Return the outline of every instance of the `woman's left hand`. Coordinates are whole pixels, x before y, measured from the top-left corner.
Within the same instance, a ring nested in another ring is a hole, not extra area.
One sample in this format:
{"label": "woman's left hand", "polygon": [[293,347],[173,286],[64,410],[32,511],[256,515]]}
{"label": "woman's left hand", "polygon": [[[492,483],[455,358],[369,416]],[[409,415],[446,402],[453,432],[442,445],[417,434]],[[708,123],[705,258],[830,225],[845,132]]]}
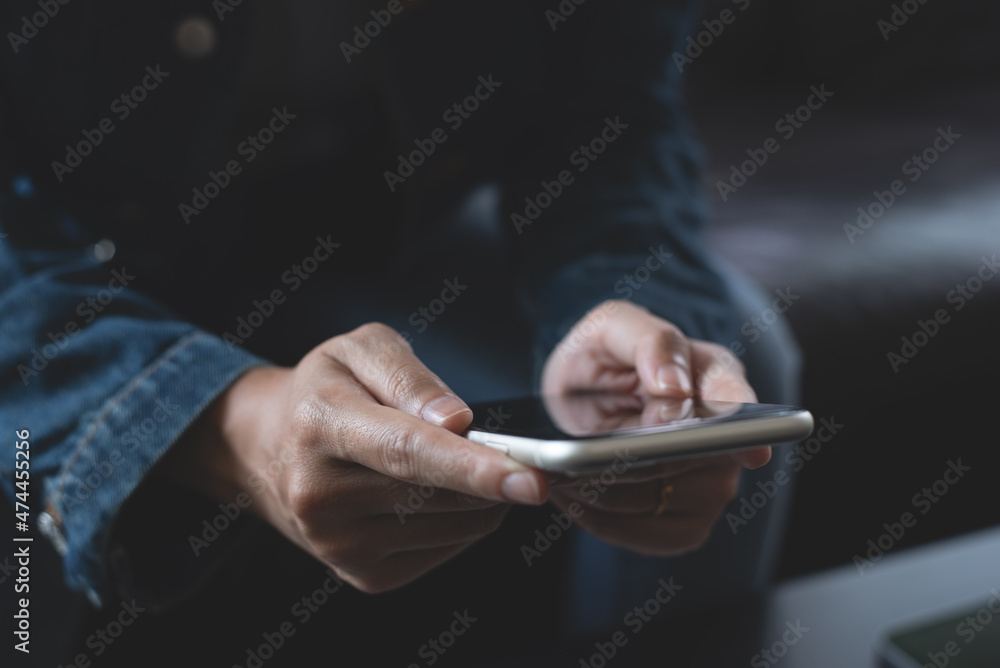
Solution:
{"label": "woman's left hand", "polygon": [[[597,390],[641,394],[675,400],[661,402],[656,411],[684,411],[688,398],[749,403],[756,402],[756,396],[746,380],[743,365],[728,349],[713,343],[687,339],[677,327],[628,301],[608,301],[591,310],[565,337],[548,358],[542,376],[542,394],[554,395]],[[738,489],[742,469],[762,467],[770,460],[771,448],[762,447],[729,454],[635,468],[624,460],[596,476],[558,481],[551,486],[551,500],[580,526],[601,540],[646,554],[668,556],[700,548]],[[569,512],[575,502],[583,511]]]}

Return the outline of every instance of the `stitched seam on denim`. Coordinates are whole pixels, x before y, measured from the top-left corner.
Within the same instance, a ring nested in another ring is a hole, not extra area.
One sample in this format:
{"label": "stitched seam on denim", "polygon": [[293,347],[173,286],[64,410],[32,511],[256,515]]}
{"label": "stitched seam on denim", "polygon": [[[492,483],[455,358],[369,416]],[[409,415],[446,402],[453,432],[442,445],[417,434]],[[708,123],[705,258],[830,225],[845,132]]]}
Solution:
{"label": "stitched seam on denim", "polygon": [[201,332],[194,332],[181,339],[170,349],[151,365],[147,367],[137,376],[102,410],[75,449],[72,457],[65,466],[57,484],[56,490],[53,496],[53,504],[58,507],[63,493],[63,488],[71,470],[87,446],[91,442],[100,426],[105,422],[113,410],[117,407],[137,389],[140,383],[156,372],[159,368],[196,339],[205,335]]}

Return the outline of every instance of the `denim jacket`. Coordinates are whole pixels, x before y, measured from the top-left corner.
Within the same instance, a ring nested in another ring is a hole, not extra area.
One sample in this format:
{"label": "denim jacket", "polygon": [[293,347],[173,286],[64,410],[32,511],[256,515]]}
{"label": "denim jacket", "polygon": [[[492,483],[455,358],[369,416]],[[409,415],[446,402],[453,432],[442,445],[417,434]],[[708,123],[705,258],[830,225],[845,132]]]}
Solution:
{"label": "denim jacket", "polygon": [[[290,55],[310,23],[293,20],[267,34],[273,57],[254,60],[261,29],[250,4],[73,0],[42,21],[32,0],[5,2],[0,23],[13,32],[0,52],[0,424],[0,478],[6,496],[14,501],[14,431],[30,431],[32,519],[63,555],[66,581],[99,605],[125,588],[134,557],[113,532],[122,509],[153,467],[205,407],[248,369],[260,364],[293,363],[305,349],[262,333],[233,346],[233,305],[249,304],[290,259],[340,239],[354,248],[330,280],[347,283],[379,262],[404,276],[413,262],[410,241],[442,243],[434,205],[486,181],[501,184],[505,251],[511,259],[524,316],[543,357],[582,314],[607,298],[630,299],[669,319],[693,337],[729,342],[735,329],[723,283],[709,268],[698,232],[706,212],[699,191],[698,155],[680,108],[680,72],[674,59],[690,17],[688,2],[641,0],[541,3],[408,2],[374,28],[367,5],[327,28],[328,68],[318,74]],[[329,195],[332,212],[317,221],[286,213],[300,199],[313,207],[317,193]],[[312,109],[314,78],[328,76],[350,94],[322,98],[328,108]],[[277,135],[289,124],[288,143],[257,149],[240,138]],[[210,561],[185,562],[178,580],[192,582]],[[272,329],[290,334],[294,326],[280,313]],[[198,516],[209,517],[217,504],[204,500]],[[263,100],[264,81],[275,81],[272,99]]]}

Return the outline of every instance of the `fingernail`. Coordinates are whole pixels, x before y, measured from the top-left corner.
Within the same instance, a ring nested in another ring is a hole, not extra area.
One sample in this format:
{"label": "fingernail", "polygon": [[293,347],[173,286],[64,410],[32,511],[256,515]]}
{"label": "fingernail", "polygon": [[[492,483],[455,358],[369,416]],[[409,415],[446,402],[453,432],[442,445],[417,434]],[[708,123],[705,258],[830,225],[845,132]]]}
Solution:
{"label": "fingernail", "polygon": [[433,400],[426,405],[422,412],[421,417],[425,420],[439,426],[457,414],[471,411],[468,405],[453,395],[444,395]]}
{"label": "fingernail", "polygon": [[691,393],[691,382],[687,373],[676,365],[670,364],[666,364],[659,368],[657,374],[657,383],[660,390],[664,391],[675,390],[687,395]]}
{"label": "fingernail", "polygon": [[502,487],[502,492],[507,499],[513,502],[534,505],[541,503],[540,492],[533,475],[529,473],[523,472],[510,474],[503,480]]}

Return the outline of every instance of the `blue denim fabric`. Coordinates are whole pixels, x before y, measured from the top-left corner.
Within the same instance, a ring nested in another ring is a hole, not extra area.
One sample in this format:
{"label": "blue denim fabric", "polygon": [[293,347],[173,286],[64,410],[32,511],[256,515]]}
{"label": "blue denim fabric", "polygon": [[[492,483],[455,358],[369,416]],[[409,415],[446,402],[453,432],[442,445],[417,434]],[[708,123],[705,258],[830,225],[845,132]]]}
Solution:
{"label": "blue denim fabric", "polygon": [[[167,309],[121,283],[131,283],[133,268],[96,260],[92,247],[52,252],[20,252],[11,243],[0,243],[0,365],[4,380],[0,387],[0,404],[4,405],[0,427],[6,435],[27,428],[31,445],[31,497],[36,521],[44,508],[43,527],[64,557],[66,581],[87,593],[96,605],[114,589],[106,558],[112,525],[120,508],[150,470],[202,410],[244,371],[264,361],[240,349],[232,349],[217,337],[181,321]],[[6,438],[0,451],[0,476],[5,494],[13,500],[14,439]]]}
{"label": "blue denim fabric", "polygon": [[[365,52],[368,83],[393,101],[392,118],[372,118],[373,139],[392,144],[373,172],[344,183],[369,165],[352,156],[327,156],[257,181],[245,175],[185,228],[176,207],[234,154],[234,113],[240,102],[251,8],[247,3],[216,27],[219,44],[214,57],[195,64],[172,53],[161,37],[192,10],[187,3],[165,0],[147,7],[128,2],[76,0],[19,54],[1,53],[0,90],[11,91],[18,105],[0,104],[0,227],[12,236],[0,244],[0,430],[31,428],[33,488],[52,518],[50,536],[65,549],[66,580],[96,601],[107,598],[122,581],[109,565],[109,536],[119,512],[153,465],[208,403],[246,370],[267,360],[293,362],[306,346],[345,330],[316,327],[307,305],[288,306],[244,347],[228,346],[218,337],[233,325],[227,309],[267,293],[256,289],[287,266],[283,256],[260,265],[279,246],[301,258],[298,241],[320,234],[300,222],[310,217],[356,242],[340,259],[377,257],[378,270],[404,284],[427,266],[425,247],[442,247],[441,211],[483,183],[499,183],[503,231],[493,242],[506,258],[508,272],[492,280],[518,289],[520,317],[539,363],[583,313],[608,298],[631,299],[700,337],[728,344],[737,328],[725,284],[710,266],[698,232],[706,210],[700,194],[698,152],[680,107],[680,76],[670,59],[691,14],[692,2],[639,0],[582,4],[568,21],[553,30],[535,1],[478,4],[441,0],[420,8],[429,19],[395,23]],[[381,173],[440,121],[443,106],[466,95],[477,76],[494,72],[505,87],[484,110],[437,150],[434,165],[458,165],[444,186],[429,166],[390,198]],[[49,162],[107,110],[107,103],[147,65],[159,63],[172,75],[136,116],[119,127],[78,171],[56,184]],[[568,166],[569,155],[617,117],[629,127],[538,219],[518,235],[509,217]],[[86,302],[106,290],[116,271],[139,275],[89,323]],[[299,184],[318,186],[327,209],[289,213]],[[672,256],[637,289],[622,282],[656,252]],[[90,244],[106,236],[115,240],[127,260],[98,262]],[[10,440],[0,450],[3,488],[12,494]],[[253,218],[261,209],[264,191],[278,199],[278,218]],[[30,0],[15,0],[4,8],[14,20],[38,9]],[[183,247],[179,230],[189,230],[182,262],[165,261],[167,244]],[[30,364],[36,349],[45,368],[22,379],[17,367]],[[455,239],[445,254],[478,252]],[[229,281],[225,290],[205,283],[204,274]],[[79,328],[64,341],[56,334],[75,320]],[[402,220],[398,227],[379,226],[392,213]],[[59,203],[80,225],[60,218]],[[210,503],[192,525],[215,513]],[[361,132],[345,122],[338,132]]]}

